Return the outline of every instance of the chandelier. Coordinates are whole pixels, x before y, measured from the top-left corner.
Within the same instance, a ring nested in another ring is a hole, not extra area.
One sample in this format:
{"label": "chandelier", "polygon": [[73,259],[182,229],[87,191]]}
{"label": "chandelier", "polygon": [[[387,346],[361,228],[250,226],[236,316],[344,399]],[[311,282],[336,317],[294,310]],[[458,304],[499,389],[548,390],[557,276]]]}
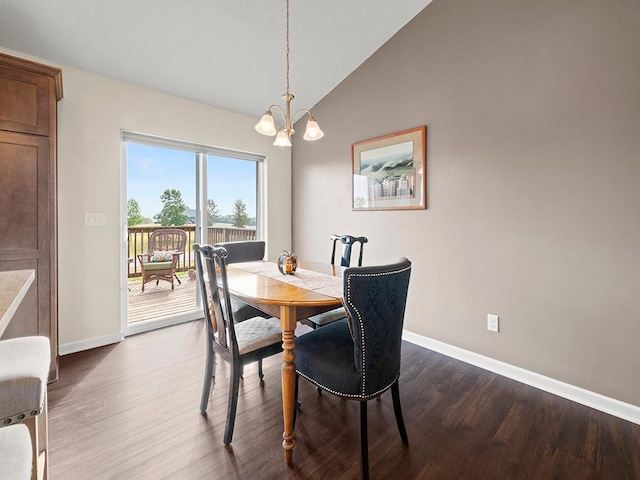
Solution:
{"label": "chandelier", "polygon": [[[289,0],[286,0],[286,48],[285,52],[286,60],[286,93],[281,97],[285,102],[285,110],[279,106],[274,104],[270,106],[255,127],[256,131],[264,135],[271,136],[277,136],[273,144],[277,146],[291,146],[291,137],[294,133],[293,125],[297,119],[301,118],[305,113],[309,116],[303,138],[309,141],[313,141],[322,138],[324,134],[309,109],[305,109],[298,110],[292,117],[291,112],[291,101],[295,98],[289,91]],[[276,131],[272,109],[275,109],[281,113],[282,117],[282,125],[279,131]]]}

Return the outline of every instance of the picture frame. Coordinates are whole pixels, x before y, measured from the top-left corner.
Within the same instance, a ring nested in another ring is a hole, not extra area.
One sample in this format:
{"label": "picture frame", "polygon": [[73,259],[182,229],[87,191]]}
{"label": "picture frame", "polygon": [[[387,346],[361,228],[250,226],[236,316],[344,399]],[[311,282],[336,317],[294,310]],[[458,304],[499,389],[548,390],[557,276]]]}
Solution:
{"label": "picture frame", "polygon": [[352,211],[389,210],[410,210],[427,208],[426,184],[426,125],[352,144]]}

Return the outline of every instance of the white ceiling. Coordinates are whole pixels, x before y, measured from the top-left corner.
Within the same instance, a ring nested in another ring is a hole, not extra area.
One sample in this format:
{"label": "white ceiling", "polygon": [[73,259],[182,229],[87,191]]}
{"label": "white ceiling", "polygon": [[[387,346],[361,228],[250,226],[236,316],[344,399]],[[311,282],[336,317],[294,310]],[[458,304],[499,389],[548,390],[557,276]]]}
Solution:
{"label": "white ceiling", "polygon": [[[285,91],[285,0],[0,0],[0,46],[107,77],[132,83],[253,116],[259,116],[272,103],[282,104],[280,97]],[[311,108],[428,4],[432,0],[290,0],[290,90],[295,96],[293,109]]]}

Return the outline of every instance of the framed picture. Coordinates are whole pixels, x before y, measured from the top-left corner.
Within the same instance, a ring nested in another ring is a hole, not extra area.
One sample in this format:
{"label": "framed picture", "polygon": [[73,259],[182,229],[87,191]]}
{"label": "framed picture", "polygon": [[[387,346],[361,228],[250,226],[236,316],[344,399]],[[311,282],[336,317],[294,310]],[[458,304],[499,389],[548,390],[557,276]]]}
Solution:
{"label": "framed picture", "polygon": [[352,210],[381,210],[426,209],[426,126],[416,128],[352,144],[352,170],[353,174],[352,193]]}

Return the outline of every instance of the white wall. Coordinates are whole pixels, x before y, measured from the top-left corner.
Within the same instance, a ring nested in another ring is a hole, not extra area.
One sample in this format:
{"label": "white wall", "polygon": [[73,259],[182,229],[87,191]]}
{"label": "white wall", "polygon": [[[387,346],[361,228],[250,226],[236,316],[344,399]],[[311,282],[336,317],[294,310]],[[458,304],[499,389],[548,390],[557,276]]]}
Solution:
{"label": "white wall", "polygon": [[[70,352],[119,339],[121,326],[120,264],[121,248],[121,192],[122,166],[120,133],[121,129],[265,155],[266,187],[266,239],[269,259],[275,259],[283,248],[291,248],[291,198],[290,187],[291,167],[290,150],[273,147],[271,138],[258,135],[253,128],[256,119],[99,76],[13,51],[2,49],[5,53],[30,59],[62,68],[64,96],[58,107],[58,200],[59,290],[59,341],[62,352]],[[106,227],[84,227],[84,212],[101,212],[106,214]]]}

